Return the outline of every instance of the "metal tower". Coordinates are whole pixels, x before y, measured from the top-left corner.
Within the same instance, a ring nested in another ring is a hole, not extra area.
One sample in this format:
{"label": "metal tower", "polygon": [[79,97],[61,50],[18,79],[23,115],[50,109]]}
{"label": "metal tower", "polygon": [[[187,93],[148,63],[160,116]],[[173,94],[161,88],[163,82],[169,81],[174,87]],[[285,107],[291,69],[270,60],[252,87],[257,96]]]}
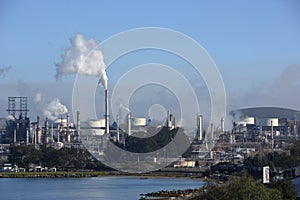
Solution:
{"label": "metal tower", "polygon": [[27,114],[29,110],[27,106],[27,102],[28,98],[26,97],[8,97],[8,110],[7,108],[8,113],[14,117],[15,119],[19,119],[17,118],[24,120],[27,118]]}

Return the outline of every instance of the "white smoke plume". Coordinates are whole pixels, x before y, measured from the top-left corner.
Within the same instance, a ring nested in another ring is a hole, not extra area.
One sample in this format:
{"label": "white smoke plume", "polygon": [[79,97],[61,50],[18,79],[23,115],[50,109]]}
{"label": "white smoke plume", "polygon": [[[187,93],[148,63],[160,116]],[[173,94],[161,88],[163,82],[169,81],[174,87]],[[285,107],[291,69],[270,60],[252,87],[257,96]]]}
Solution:
{"label": "white smoke plume", "polygon": [[59,115],[60,115],[64,114],[68,112],[67,107],[61,103],[59,99],[56,98],[49,103],[46,108],[43,112],[44,116],[53,121],[57,119]]}
{"label": "white smoke plume", "polygon": [[71,47],[64,52],[62,56],[62,61],[56,64],[56,79],[60,78],[62,75],[75,74],[89,75],[98,76],[100,79],[100,81],[104,88],[107,89],[107,76],[105,70],[106,66],[104,60],[102,52],[97,48],[98,42],[93,39],[85,40],[83,35],[80,34],[76,34],[75,37],[70,39]]}
{"label": "white smoke plume", "polygon": [[33,100],[33,102],[38,103],[42,102],[43,98],[43,94],[41,92],[37,92],[34,97]]}
{"label": "white smoke plume", "polygon": [[16,119],[11,115],[9,115],[4,118],[8,121],[12,120],[13,121]]}
{"label": "white smoke plume", "polygon": [[5,78],[6,74],[9,70],[11,70],[12,67],[10,66],[6,66],[8,67],[1,67],[0,70],[0,78]]}

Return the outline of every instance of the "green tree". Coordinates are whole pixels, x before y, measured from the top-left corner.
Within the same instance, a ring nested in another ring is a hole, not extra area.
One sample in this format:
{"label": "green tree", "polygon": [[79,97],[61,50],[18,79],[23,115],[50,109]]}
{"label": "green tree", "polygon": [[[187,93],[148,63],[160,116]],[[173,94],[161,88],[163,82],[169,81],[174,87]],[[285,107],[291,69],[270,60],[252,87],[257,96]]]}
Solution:
{"label": "green tree", "polygon": [[282,194],[283,199],[288,200],[292,200],[296,199],[297,195],[297,193],[295,189],[295,187],[290,180],[281,180],[283,181],[273,182],[269,187],[280,191]]}
{"label": "green tree", "polygon": [[232,177],[225,185],[209,186],[204,188],[197,197],[191,199],[198,200],[198,199],[211,200],[219,199],[226,200],[262,200],[260,199],[267,200],[279,200],[283,199],[282,193],[278,190],[274,188],[266,188],[263,184],[259,182],[255,182],[252,178],[246,177],[237,178],[239,177]]}

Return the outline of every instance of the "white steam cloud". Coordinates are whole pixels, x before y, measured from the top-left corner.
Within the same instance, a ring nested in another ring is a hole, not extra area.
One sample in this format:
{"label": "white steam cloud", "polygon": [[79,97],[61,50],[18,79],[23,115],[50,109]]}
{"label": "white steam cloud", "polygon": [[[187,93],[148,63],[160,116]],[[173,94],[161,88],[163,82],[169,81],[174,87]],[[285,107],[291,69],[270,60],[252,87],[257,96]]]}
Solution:
{"label": "white steam cloud", "polygon": [[9,115],[4,118],[8,121],[10,120],[14,121],[16,119],[11,115]]}
{"label": "white steam cloud", "polygon": [[38,103],[42,102],[43,98],[43,94],[41,92],[37,92],[34,97],[33,100],[33,102]]}
{"label": "white steam cloud", "polygon": [[43,112],[44,116],[53,121],[57,119],[59,115],[60,115],[64,114],[68,112],[67,107],[61,103],[59,99],[55,99],[49,103],[46,108]]}
{"label": "white steam cloud", "polygon": [[105,70],[106,66],[104,62],[103,55],[101,51],[97,48],[98,42],[93,39],[85,40],[82,34],[76,34],[75,37],[70,39],[71,47],[64,52],[62,56],[62,62],[56,64],[56,79],[60,78],[63,75],[73,74],[77,74],[97,76],[100,78],[100,82],[106,90],[107,88],[107,82],[108,78]]}

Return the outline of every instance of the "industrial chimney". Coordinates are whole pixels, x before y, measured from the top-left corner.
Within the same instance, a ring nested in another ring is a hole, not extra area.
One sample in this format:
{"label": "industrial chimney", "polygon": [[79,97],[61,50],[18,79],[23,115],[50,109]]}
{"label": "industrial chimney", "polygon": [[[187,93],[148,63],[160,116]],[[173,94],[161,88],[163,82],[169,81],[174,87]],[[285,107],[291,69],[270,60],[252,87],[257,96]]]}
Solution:
{"label": "industrial chimney", "polygon": [[203,117],[202,115],[198,115],[197,118],[197,139],[199,143],[202,139],[203,137]]}
{"label": "industrial chimney", "polygon": [[67,143],[70,143],[71,142],[70,129],[70,117],[68,112],[67,115]]}
{"label": "industrial chimney", "polygon": [[275,148],[274,147],[274,134],[273,131],[274,133],[273,121],[272,119],[271,122],[271,149]]}
{"label": "industrial chimney", "polygon": [[105,133],[108,134],[109,134],[109,117],[108,102],[108,89],[105,89]]}
{"label": "industrial chimney", "polygon": [[127,115],[127,133],[129,137],[131,134],[131,115],[129,112]]}
{"label": "industrial chimney", "polygon": [[118,142],[120,142],[120,138],[119,125],[119,115],[117,115],[116,118],[116,126],[117,124],[116,129],[117,138],[116,138]]}
{"label": "industrial chimney", "polygon": [[45,140],[46,145],[49,141],[49,122],[47,117],[45,120],[45,125],[44,123],[45,129],[44,131],[46,132],[44,132]]}
{"label": "industrial chimney", "polygon": [[225,132],[225,121],[223,117],[221,119],[221,134],[224,134]]}
{"label": "industrial chimney", "polygon": [[79,138],[80,136],[80,111],[77,111],[77,134]]}
{"label": "industrial chimney", "polygon": [[36,135],[36,142],[37,144],[41,144],[42,143],[41,138],[42,136],[40,124],[40,118],[41,117],[37,116],[37,120]]}

